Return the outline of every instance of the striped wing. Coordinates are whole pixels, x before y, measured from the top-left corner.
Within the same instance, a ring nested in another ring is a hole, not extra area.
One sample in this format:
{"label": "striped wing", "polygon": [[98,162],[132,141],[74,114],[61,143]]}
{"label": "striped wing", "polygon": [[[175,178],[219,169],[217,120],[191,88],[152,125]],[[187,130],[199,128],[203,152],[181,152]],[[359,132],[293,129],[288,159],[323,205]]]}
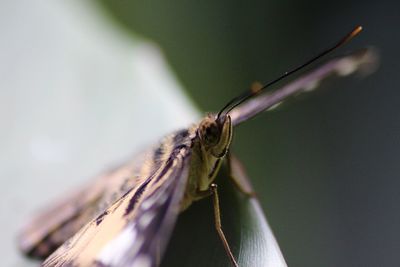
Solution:
{"label": "striped wing", "polygon": [[[66,193],[64,199],[56,203],[49,209],[43,211],[26,223],[20,233],[18,243],[22,252],[32,257],[43,259],[47,257],[88,222],[101,212],[114,201],[124,195],[129,188],[126,184],[129,181],[134,182],[134,176],[138,173],[142,163],[141,159],[146,158],[146,153],[141,153],[130,161],[114,168],[98,176],[94,181],[77,192]],[[127,178],[132,177],[132,179]]]}
{"label": "striped wing", "polygon": [[377,58],[376,54],[370,49],[364,49],[352,54],[331,60],[314,70],[297,79],[283,87],[272,92],[263,94],[250,100],[235,108],[229,113],[231,117],[233,125],[237,125],[253,117],[263,111],[274,107],[290,96],[316,89],[320,82],[329,77],[334,75],[345,76],[353,73],[358,70],[370,71],[371,68],[376,64]]}
{"label": "striped wing", "polygon": [[83,267],[90,266],[149,267],[158,266],[179,212],[180,206],[189,173],[190,157],[190,146],[181,145],[174,148],[169,155],[167,159],[157,171],[151,175],[143,178],[141,184],[133,188],[95,219],[89,223],[49,257],[42,265],[46,267],[55,266],[66,266]]}

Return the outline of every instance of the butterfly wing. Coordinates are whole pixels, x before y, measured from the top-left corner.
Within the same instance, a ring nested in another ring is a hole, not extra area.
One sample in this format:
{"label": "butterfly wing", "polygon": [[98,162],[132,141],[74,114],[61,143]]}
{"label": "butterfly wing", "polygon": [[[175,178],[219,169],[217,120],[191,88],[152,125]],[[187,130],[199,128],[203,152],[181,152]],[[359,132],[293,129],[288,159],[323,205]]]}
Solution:
{"label": "butterfly wing", "polygon": [[[95,183],[93,190],[84,189],[77,193],[69,194],[67,198],[60,201],[50,209],[45,211],[28,222],[21,232],[18,241],[20,249],[26,255],[36,258],[45,258],[60,245],[82,227],[87,221],[91,219],[96,208],[97,204],[103,193],[100,184]],[[85,192],[90,193],[85,195]]]}
{"label": "butterfly wing", "polygon": [[55,266],[70,266],[79,267],[88,266],[149,267],[158,266],[163,252],[165,248],[179,212],[181,203],[189,173],[190,157],[190,147],[184,146],[178,146],[173,149],[168,158],[158,170],[148,177],[144,177],[139,185],[133,188],[95,219],[89,223],[57,250],[42,264],[46,267]]}
{"label": "butterfly wing", "polygon": [[274,107],[290,96],[316,89],[320,82],[329,77],[334,75],[345,76],[353,73],[358,70],[370,71],[371,68],[376,64],[377,58],[376,54],[370,49],[364,49],[352,54],[334,59],[325,63],[314,70],[302,76],[283,87],[269,93],[262,94],[246,102],[235,108],[229,113],[231,117],[233,125],[237,125],[253,117],[263,111]]}
{"label": "butterfly wing", "polygon": [[143,152],[131,160],[111,169],[95,178],[93,182],[89,184],[77,192],[73,192],[64,194],[66,197],[55,204],[49,209],[45,210],[27,222],[20,232],[18,243],[21,251],[31,257],[43,259],[47,257],[56,249],[72,236],[89,221],[104,210],[109,204],[122,196],[128,190],[126,185],[127,177],[135,176],[142,164],[142,159],[149,153]]}

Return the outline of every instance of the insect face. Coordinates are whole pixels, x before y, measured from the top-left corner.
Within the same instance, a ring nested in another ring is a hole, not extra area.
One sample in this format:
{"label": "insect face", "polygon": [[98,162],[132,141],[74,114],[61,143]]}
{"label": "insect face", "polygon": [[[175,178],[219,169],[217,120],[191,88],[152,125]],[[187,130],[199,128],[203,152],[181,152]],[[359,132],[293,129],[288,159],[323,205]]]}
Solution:
{"label": "insect face", "polygon": [[218,158],[222,157],[226,154],[227,150],[232,138],[232,126],[231,119],[229,115],[227,115],[220,119],[216,119],[213,115],[209,114],[208,116],[201,121],[198,130],[199,136],[202,144],[206,151],[210,152],[214,156]]}

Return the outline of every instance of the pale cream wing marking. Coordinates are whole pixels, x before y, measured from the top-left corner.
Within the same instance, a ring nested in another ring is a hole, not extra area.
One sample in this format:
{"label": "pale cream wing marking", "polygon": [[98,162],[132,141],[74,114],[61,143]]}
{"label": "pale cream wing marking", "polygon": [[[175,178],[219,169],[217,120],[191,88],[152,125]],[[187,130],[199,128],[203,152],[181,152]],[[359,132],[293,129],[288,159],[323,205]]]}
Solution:
{"label": "pale cream wing marking", "polygon": [[168,240],[177,216],[189,173],[190,157],[190,147],[182,146],[173,150],[170,157],[160,169],[155,174],[143,179],[141,184],[134,188],[108,208],[103,214],[89,223],[73,237],[57,250],[44,262],[42,266],[72,266],[76,267],[97,266],[109,266],[130,267],[135,266],[148,267],[157,266]]}
{"label": "pale cream wing marking", "polygon": [[19,247],[22,252],[32,257],[41,258],[46,258],[56,249],[88,222],[107,207],[108,207],[111,201],[121,197],[127,191],[122,187],[131,188],[132,186],[124,184],[135,182],[135,175],[142,165],[142,161],[149,152],[143,152],[129,161],[111,169],[95,178],[93,182],[87,185],[82,189],[77,192],[70,192],[63,194],[65,197],[59,201],[50,208],[43,211],[25,223],[25,226],[22,228],[18,238]]}

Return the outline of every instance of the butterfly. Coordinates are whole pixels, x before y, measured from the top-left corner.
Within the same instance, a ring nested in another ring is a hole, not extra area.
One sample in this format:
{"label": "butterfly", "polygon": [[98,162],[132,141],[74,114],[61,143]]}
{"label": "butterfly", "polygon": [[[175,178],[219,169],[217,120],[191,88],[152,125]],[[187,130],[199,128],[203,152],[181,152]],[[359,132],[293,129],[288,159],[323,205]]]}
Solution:
{"label": "butterfly", "polygon": [[233,266],[239,266],[223,231],[220,213],[218,190],[215,179],[223,163],[227,163],[229,176],[238,189],[248,197],[254,197],[254,192],[238,161],[229,151],[234,127],[250,119],[264,111],[272,109],[289,97],[315,89],[322,80],[334,75],[344,76],[370,66],[375,60],[373,52],[367,48],[348,55],[332,59],[318,67],[278,89],[271,91],[265,89],[315,61],[348,41],[362,30],[359,25],[335,45],[303,64],[265,85],[255,84],[251,88],[229,102],[216,114],[207,114],[200,122],[166,136],[157,144],[140,153],[128,161],[102,174],[91,183],[57,203],[53,207],[34,218],[21,232],[19,239],[20,249],[28,256],[45,259],[42,266],[63,266],[84,267],[88,266],[149,267],[159,266],[178,216],[194,202],[210,196],[213,200],[215,228],[225,250]]}

